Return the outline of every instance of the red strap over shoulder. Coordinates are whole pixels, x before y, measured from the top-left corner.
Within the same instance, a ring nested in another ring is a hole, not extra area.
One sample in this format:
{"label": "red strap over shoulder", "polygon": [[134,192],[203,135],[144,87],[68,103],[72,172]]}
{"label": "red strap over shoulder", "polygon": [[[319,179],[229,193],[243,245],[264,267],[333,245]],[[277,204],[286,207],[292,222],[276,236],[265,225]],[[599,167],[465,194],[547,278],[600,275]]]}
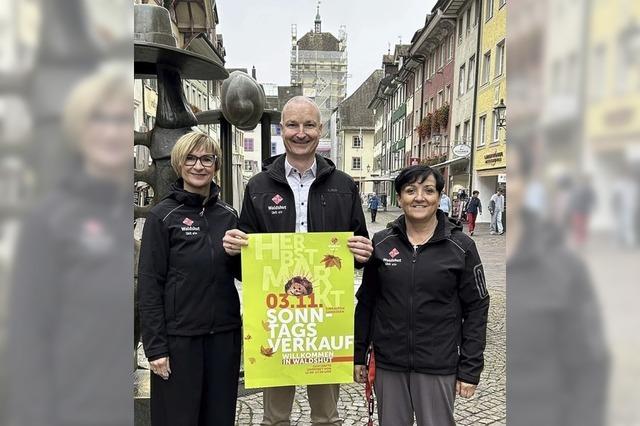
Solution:
{"label": "red strap over shoulder", "polygon": [[368,426],[373,426],[374,402],[374,386],[376,370],[375,363],[375,357],[373,347],[372,345],[368,350],[366,363],[367,371],[367,379],[365,389],[365,395],[368,407]]}

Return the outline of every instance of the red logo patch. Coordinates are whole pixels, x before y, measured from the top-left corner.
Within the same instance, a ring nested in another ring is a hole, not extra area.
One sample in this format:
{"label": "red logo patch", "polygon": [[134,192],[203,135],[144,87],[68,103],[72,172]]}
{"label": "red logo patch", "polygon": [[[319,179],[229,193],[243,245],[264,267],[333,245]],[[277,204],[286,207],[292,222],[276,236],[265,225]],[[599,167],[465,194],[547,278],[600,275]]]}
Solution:
{"label": "red logo patch", "polygon": [[183,224],[187,225],[188,226],[192,226],[194,222],[194,221],[188,218],[186,218],[183,220]]}
{"label": "red logo patch", "polygon": [[395,258],[400,252],[395,248],[393,248],[389,253],[389,255],[393,258]]}
{"label": "red logo patch", "polygon": [[282,197],[278,194],[276,194],[272,199],[273,202],[277,205],[278,205],[283,201],[283,197]]}

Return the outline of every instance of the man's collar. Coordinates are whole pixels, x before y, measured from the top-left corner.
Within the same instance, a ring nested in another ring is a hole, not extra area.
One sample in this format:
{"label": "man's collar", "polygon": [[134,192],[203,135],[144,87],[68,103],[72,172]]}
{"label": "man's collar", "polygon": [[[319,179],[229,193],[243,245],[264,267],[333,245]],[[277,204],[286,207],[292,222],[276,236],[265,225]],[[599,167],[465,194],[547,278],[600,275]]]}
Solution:
{"label": "man's collar", "polygon": [[316,177],[317,173],[317,162],[315,158],[313,163],[309,169],[307,171],[301,172],[293,167],[285,156],[285,165],[284,163],[285,171],[285,176],[289,176],[293,173],[300,173],[298,174],[303,175],[308,171],[310,171],[313,177]]}

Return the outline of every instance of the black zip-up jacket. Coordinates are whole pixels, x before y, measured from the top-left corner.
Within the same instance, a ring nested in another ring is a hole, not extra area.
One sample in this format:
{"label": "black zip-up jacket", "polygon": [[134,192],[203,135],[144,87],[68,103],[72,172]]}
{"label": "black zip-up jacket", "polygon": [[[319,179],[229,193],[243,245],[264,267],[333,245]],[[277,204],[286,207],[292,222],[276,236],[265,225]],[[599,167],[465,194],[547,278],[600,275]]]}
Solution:
{"label": "black zip-up jacket", "polygon": [[372,341],[377,367],[395,371],[412,371],[435,375],[457,374],[458,380],[477,385],[483,366],[483,353],[485,346],[489,299],[482,264],[474,242],[438,210],[437,215],[438,223],[432,239],[415,249],[408,240],[404,215],[399,217],[391,227],[376,233],[373,239],[374,253],[365,267],[362,285],[357,293],[355,333],[355,364],[364,365],[366,349]]}
{"label": "black zip-up jacket", "polygon": [[172,187],[169,195],[151,210],[145,222],[139,261],[139,305],[142,339],[146,355],[150,361],[169,355],[167,335],[192,336],[215,333],[240,328],[240,302],[233,280],[239,269],[239,259],[227,255],[222,246],[222,239],[226,231],[237,227],[237,212],[218,199],[219,187],[212,182],[210,196],[206,200],[200,195],[183,190],[183,182],[180,178]]}
{"label": "black zip-up jacket", "polygon": [[6,395],[10,402],[0,410],[1,424],[59,426],[96,424],[97,419],[109,419],[109,425],[133,425],[133,416],[121,407],[130,404],[130,396],[117,390],[130,381],[131,355],[120,349],[131,342],[133,316],[132,301],[132,228],[131,191],[111,182],[91,176],[82,170],[85,164],[77,158],[76,166],[62,182],[54,187],[24,216],[14,256],[15,262],[6,301],[2,302],[2,314],[7,326],[7,338],[0,369],[6,373],[11,392]]}
{"label": "black zip-up jacket", "polygon": [[[351,177],[341,171],[337,170],[331,161],[316,154],[317,174],[310,188],[308,200],[308,232],[323,232],[327,231],[344,232],[352,231],[356,235],[368,237],[365,219],[357,186]],[[265,160],[263,170],[249,181],[245,190],[244,200],[239,222],[240,229],[247,233],[266,233],[295,232],[296,213],[294,195],[285,176],[285,154]]]}

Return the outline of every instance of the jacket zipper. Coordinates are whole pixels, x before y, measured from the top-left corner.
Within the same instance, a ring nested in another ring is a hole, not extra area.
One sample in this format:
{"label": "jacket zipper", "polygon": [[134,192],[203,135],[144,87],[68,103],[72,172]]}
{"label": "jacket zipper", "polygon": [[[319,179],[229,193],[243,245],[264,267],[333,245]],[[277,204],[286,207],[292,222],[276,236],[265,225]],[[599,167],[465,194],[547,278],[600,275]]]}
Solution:
{"label": "jacket zipper", "polygon": [[[209,231],[209,224],[207,219],[205,215],[204,216],[205,210],[205,206],[203,206],[201,211],[199,214],[204,220],[206,227],[206,236],[209,247],[210,258],[211,264],[211,270],[213,274],[214,268],[214,248]],[[213,334],[213,329],[215,317],[215,305],[212,305],[211,316],[211,322],[210,320],[211,327],[210,334]],[[215,280],[214,278],[213,283],[214,287],[215,285]],[[215,287],[213,291],[215,292]]]}
{"label": "jacket zipper", "polygon": [[309,232],[326,232],[325,223],[325,219],[324,208],[326,204],[323,193],[321,195],[321,207],[322,205],[321,222],[322,228],[318,230],[312,227],[312,224],[315,225],[315,221],[312,220],[311,209],[311,200],[313,192],[312,191],[319,179],[324,177],[325,173],[319,172],[315,179],[311,184],[309,188],[309,195],[307,203],[307,218],[308,226],[307,228]]}
{"label": "jacket zipper", "polygon": [[326,231],[325,216],[325,211],[326,203],[325,199],[324,194],[321,194],[321,201],[322,209],[321,213],[322,223],[322,231]]}
{"label": "jacket zipper", "polygon": [[410,331],[409,335],[410,345],[409,349],[410,359],[410,363],[409,367],[412,371],[414,367],[414,341],[415,343],[414,318],[413,297],[415,290],[415,266],[417,258],[417,252],[418,246],[414,244],[413,249],[411,272],[411,290],[409,296],[409,309],[410,321],[409,325]]}

